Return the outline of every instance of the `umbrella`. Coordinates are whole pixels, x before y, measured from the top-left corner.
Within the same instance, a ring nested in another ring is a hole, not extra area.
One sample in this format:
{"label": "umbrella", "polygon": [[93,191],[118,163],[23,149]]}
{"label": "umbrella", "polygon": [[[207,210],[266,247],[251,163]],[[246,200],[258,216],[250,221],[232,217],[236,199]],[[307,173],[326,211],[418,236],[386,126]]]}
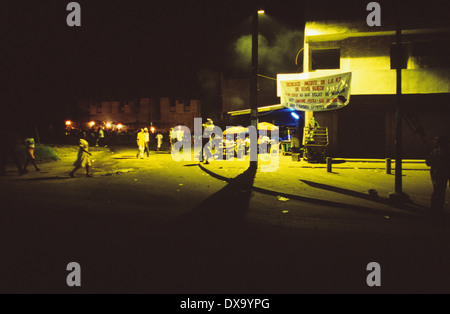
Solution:
{"label": "umbrella", "polygon": [[260,122],[259,124],[258,122],[257,128],[260,129],[275,130],[279,129],[279,127],[273,124],[266,122]]}
{"label": "umbrella", "polygon": [[236,126],[234,127],[230,127],[223,131],[223,135],[230,134],[236,134],[248,132],[248,128],[247,128],[240,126]]}

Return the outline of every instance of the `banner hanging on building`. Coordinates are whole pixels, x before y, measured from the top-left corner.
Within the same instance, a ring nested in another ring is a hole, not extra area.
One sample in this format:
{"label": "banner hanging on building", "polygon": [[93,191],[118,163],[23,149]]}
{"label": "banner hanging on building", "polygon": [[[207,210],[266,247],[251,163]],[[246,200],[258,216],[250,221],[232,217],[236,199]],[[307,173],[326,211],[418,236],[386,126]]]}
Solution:
{"label": "banner hanging on building", "polygon": [[347,105],[350,99],[351,72],[334,75],[300,80],[280,81],[282,94],[281,97],[281,101],[282,105],[288,108],[304,111],[322,111],[339,109]]}

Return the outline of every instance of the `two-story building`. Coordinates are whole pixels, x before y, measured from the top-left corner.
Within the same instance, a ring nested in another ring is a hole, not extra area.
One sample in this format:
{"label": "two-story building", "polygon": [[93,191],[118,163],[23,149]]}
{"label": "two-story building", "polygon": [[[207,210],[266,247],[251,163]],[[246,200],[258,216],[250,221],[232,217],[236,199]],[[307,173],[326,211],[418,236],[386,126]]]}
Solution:
{"label": "two-story building", "polygon": [[[352,72],[351,94],[350,101],[346,107],[332,111],[314,112],[304,112],[307,120],[313,115],[319,123],[329,129],[329,139],[328,155],[339,157],[373,157],[380,158],[393,157],[395,152],[397,89],[396,59],[395,55],[396,31],[395,24],[386,22],[378,27],[369,27],[364,20],[308,21],[305,25],[304,48],[304,73],[278,74],[278,81],[312,78],[346,72]],[[435,25],[428,27],[422,20],[404,26],[401,30],[401,104],[403,116],[402,140],[404,158],[423,158],[428,152],[434,136],[450,135],[450,27]],[[278,96],[281,96],[280,84],[278,84]]]}

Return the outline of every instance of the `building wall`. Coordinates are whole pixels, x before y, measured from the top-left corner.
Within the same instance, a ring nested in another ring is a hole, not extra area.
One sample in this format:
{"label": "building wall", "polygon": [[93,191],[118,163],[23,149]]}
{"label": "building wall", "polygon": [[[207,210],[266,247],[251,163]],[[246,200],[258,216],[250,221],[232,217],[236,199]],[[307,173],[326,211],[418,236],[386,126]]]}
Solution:
{"label": "building wall", "polygon": [[[371,94],[375,95],[392,94],[396,94],[396,70],[391,68],[391,44],[395,42],[395,36],[391,35],[386,36],[354,37],[332,41],[309,42],[309,54],[312,50],[339,48],[341,52],[340,65],[340,69],[330,70],[323,70],[309,71],[317,74],[327,75],[344,72],[352,72],[352,95],[366,95]],[[450,93],[450,68],[420,68],[414,57],[410,55],[407,60],[408,68],[402,70],[402,94],[410,94]],[[423,36],[411,34],[403,37],[406,42],[411,43],[423,40]],[[443,36],[439,34],[434,37],[439,40]],[[309,57],[308,62],[313,62]]]}
{"label": "building wall", "polygon": [[[349,22],[332,22],[308,22],[305,28],[305,52],[304,57],[305,73],[279,75],[279,80],[303,79],[345,72],[352,72],[351,100],[348,106],[335,111],[312,113],[321,125],[329,128],[330,142],[327,152],[329,156],[340,157],[365,157],[380,158],[395,157],[395,143],[396,73],[391,56],[392,46],[395,41],[395,32],[387,27],[370,29],[366,26]],[[405,158],[424,158],[428,153],[434,136],[441,135],[450,136],[450,125],[447,121],[450,111],[450,62],[447,61],[450,49],[450,29],[409,29],[401,31],[404,48],[405,67],[402,71],[402,98],[403,118],[402,129],[403,153]],[[312,50],[340,49],[339,67],[335,69],[312,70]],[[421,53],[415,46],[427,47]]]}
{"label": "building wall", "polygon": [[187,100],[183,101],[174,99],[168,97],[160,98],[160,109],[161,115],[160,128],[161,128],[167,131],[172,127],[179,125],[183,125],[189,128],[193,133],[194,125],[194,118],[201,118],[201,105],[199,100]]}
{"label": "building wall", "polygon": [[107,123],[120,124],[127,124],[140,123],[149,124],[160,119],[159,108],[159,104],[147,96],[136,100],[119,101],[115,100],[107,101],[80,101],[78,105],[81,108],[89,112],[89,116],[85,122],[92,121],[97,121]]}

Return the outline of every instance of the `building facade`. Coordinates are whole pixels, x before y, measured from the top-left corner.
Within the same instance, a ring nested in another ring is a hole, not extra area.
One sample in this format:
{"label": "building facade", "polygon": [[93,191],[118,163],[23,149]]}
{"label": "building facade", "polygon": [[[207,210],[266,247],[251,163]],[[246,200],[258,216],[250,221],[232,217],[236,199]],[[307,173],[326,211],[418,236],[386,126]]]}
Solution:
{"label": "building facade", "polygon": [[113,100],[111,101],[80,101],[77,106],[90,114],[84,121],[80,121],[80,126],[93,127],[90,123],[94,122],[97,127],[103,125],[103,126],[110,125],[113,129],[119,125],[124,125],[124,129],[129,128],[137,128],[147,126],[155,126],[157,131],[168,132],[170,128],[179,125],[184,125],[193,129],[195,117],[201,117],[201,106],[199,100],[179,100],[168,97],[164,97],[157,100],[147,97],[134,100],[122,101]]}
{"label": "building facade", "polygon": [[[278,81],[311,78],[347,72],[352,72],[351,96],[349,104],[344,108],[332,111],[314,112],[314,116],[321,126],[329,127],[329,139],[328,156],[386,158],[393,157],[395,153],[397,89],[397,62],[401,67],[401,104],[403,116],[402,131],[403,153],[405,158],[424,158],[428,153],[434,136],[450,135],[450,125],[448,121],[450,110],[450,28],[437,26],[428,27],[424,24],[420,27],[408,26],[401,30],[400,58],[396,53],[396,30],[393,23],[386,23],[379,27],[370,27],[363,21],[310,21],[305,23],[304,50],[304,72],[300,74],[278,74]],[[312,116],[313,112],[305,112],[306,119]],[[277,96],[281,96],[280,87]]]}
{"label": "building facade", "polygon": [[171,127],[182,125],[188,127],[193,133],[194,127],[194,118],[201,118],[201,106],[199,100],[177,100],[173,98],[165,97],[160,99],[160,108],[161,118],[159,124],[159,126],[162,130],[169,131]]}

